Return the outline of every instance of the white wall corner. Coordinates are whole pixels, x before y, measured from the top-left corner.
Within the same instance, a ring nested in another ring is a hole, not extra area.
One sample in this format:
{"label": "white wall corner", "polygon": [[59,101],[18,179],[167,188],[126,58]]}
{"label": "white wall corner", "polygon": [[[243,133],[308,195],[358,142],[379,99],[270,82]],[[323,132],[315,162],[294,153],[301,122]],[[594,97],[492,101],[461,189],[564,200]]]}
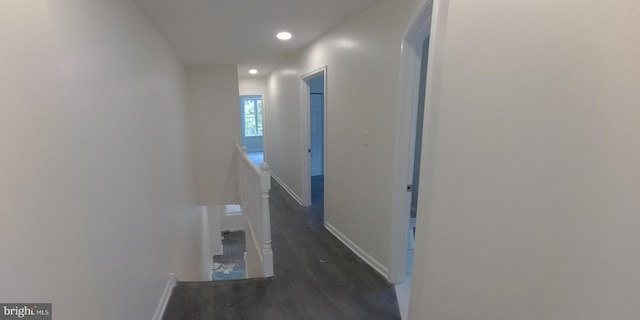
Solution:
{"label": "white wall corner", "polygon": [[164,290],[160,300],[158,304],[154,315],[152,319],[155,320],[162,320],[165,311],[173,290],[177,282],[177,279],[174,273],[169,273],[167,282]]}
{"label": "white wall corner", "polygon": [[305,205],[301,197],[297,194],[287,185],[276,175],[271,171],[269,171],[272,178],[286,190],[299,204],[303,206],[309,206],[310,204]]}
{"label": "white wall corner", "polygon": [[325,221],[325,228],[335,236],[353,252],[362,259],[386,279],[388,279],[388,268],[371,256],[366,252],[358,246],[346,236],[328,222]]}
{"label": "white wall corner", "polygon": [[[215,255],[220,255],[223,253],[221,233],[222,230],[221,225],[221,221],[223,214],[224,216],[225,207],[221,205],[216,205],[214,206],[207,206],[205,210],[208,210],[209,230],[209,241],[210,249],[209,256]],[[207,257],[207,259],[212,259],[209,257]]]}

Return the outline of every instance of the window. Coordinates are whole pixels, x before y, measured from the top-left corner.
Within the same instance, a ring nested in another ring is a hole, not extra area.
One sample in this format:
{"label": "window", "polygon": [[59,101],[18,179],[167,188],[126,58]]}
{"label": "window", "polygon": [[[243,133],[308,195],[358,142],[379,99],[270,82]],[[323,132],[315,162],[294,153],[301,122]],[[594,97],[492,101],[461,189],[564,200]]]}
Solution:
{"label": "window", "polygon": [[262,115],[262,103],[261,96],[240,96],[240,102],[243,131],[245,137],[255,137],[262,136],[263,132]]}

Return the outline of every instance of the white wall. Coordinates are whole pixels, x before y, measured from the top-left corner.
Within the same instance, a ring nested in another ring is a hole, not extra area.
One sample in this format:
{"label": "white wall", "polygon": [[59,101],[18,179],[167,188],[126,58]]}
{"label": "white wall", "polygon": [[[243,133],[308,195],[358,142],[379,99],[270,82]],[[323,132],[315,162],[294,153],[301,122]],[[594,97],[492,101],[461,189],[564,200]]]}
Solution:
{"label": "white wall", "polygon": [[230,231],[239,230],[244,230],[247,222],[247,219],[243,214],[239,215],[225,216],[225,214],[223,213],[220,220],[221,226],[220,225],[221,230],[232,230]]}
{"label": "white wall", "polygon": [[299,101],[299,81],[297,60],[291,60],[281,64],[269,77],[268,82],[269,109],[264,119],[267,132],[264,142],[267,150],[268,163],[273,174],[279,179],[284,182],[289,190],[293,190],[296,197],[300,202],[302,192],[301,169],[302,160],[300,152],[304,148],[300,124],[301,118],[301,113]]}
{"label": "white wall", "polygon": [[218,205],[234,203],[238,203],[235,194],[235,176],[233,164],[234,139],[240,139],[240,117],[237,66],[233,65],[225,65],[210,67],[187,67],[187,79],[189,114],[191,128],[193,149],[197,199],[199,205]]}
{"label": "white wall", "polygon": [[239,85],[239,91],[240,95],[263,95],[263,100],[265,99],[264,95],[266,94],[267,90],[267,81],[266,77],[241,77],[238,79]]}
{"label": "white wall", "polygon": [[[431,134],[424,142],[422,182],[430,181],[430,187],[421,189],[411,309],[413,319],[640,319],[640,166],[640,94],[637,87],[640,82],[640,4],[636,1],[497,1],[485,2],[457,0],[449,3],[448,11],[437,17],[444,25],[432,46],[436,70],[427,125]],[[438,1],[436,7],[443,8],[449,1]]]}
{"label": "white wall", "polygon": [[[300,126],[303,117],[300,102],[301,75],[327,65],[327,89],[325,203],[325,220],[371,257],[381,272],[386,273],[389,264],[390,226],[393,193],[390,184],[393,172],[396,105],[398,90],[399,58],[401,38],[409,14],[403,1],[386,1],[349,20],[320,38],[299,54],[284,60],[269,78],[269,108],[267,120],[268,133],[266,146],[272,171],[300,198],[302,197],[302,167],[304,152],[308,147]],[[369,145],[362,145],[363,129],[369,132]]]}
{"label": "white wall", "polygon": [[0,302],[52,302],[55,319],[148,319],[152,317],[167,280],[167,272],[173,272],[183,279],[197,279],[200,274],[199,214],[191,208],[194,192],[191,176],[183,74],[181,65],[160,35],[130,1],[36,0],[32,1],[7,0],[0,2],[0,106],[0,258]]}

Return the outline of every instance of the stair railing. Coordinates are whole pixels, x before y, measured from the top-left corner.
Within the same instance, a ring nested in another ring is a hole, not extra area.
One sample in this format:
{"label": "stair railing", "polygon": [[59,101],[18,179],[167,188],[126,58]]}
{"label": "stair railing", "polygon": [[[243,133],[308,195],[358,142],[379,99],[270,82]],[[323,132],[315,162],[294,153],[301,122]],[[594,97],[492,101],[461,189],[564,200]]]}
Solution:
{"label": "stair railing", "polygon": [[271,228],[269,202],[269,193],[271,186],[271,179],[269,171],[269,165],[264,161],[259,168],[248,158],[247,154],[246,147],[242,146],[236,141],[234,154],[236,171],[237,188],[243,213],[247,219],[249,228],[260,258],[263,267],[264,277],[273,277],[274,273],[273,266],[273,254],[271,242]]}

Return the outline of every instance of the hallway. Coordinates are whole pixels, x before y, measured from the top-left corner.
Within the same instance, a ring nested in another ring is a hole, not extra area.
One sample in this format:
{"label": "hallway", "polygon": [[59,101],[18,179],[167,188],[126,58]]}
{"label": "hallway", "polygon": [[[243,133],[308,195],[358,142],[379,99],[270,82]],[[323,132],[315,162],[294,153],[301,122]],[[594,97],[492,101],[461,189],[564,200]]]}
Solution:
{"label": "hallway", "polygon": [[323,212],[321,187],[323,176],[312,178],[314,204],[308,208],[302,207],[291,198],[281,186],[274,182],[271,193],[272,234],[274,251],[275,277],[271,279],[254,279],[224,282],[179,282],[175,288],[163,319],[167,320],[198,319],[332,319],[400,319],[394,288],[323,227]]}

